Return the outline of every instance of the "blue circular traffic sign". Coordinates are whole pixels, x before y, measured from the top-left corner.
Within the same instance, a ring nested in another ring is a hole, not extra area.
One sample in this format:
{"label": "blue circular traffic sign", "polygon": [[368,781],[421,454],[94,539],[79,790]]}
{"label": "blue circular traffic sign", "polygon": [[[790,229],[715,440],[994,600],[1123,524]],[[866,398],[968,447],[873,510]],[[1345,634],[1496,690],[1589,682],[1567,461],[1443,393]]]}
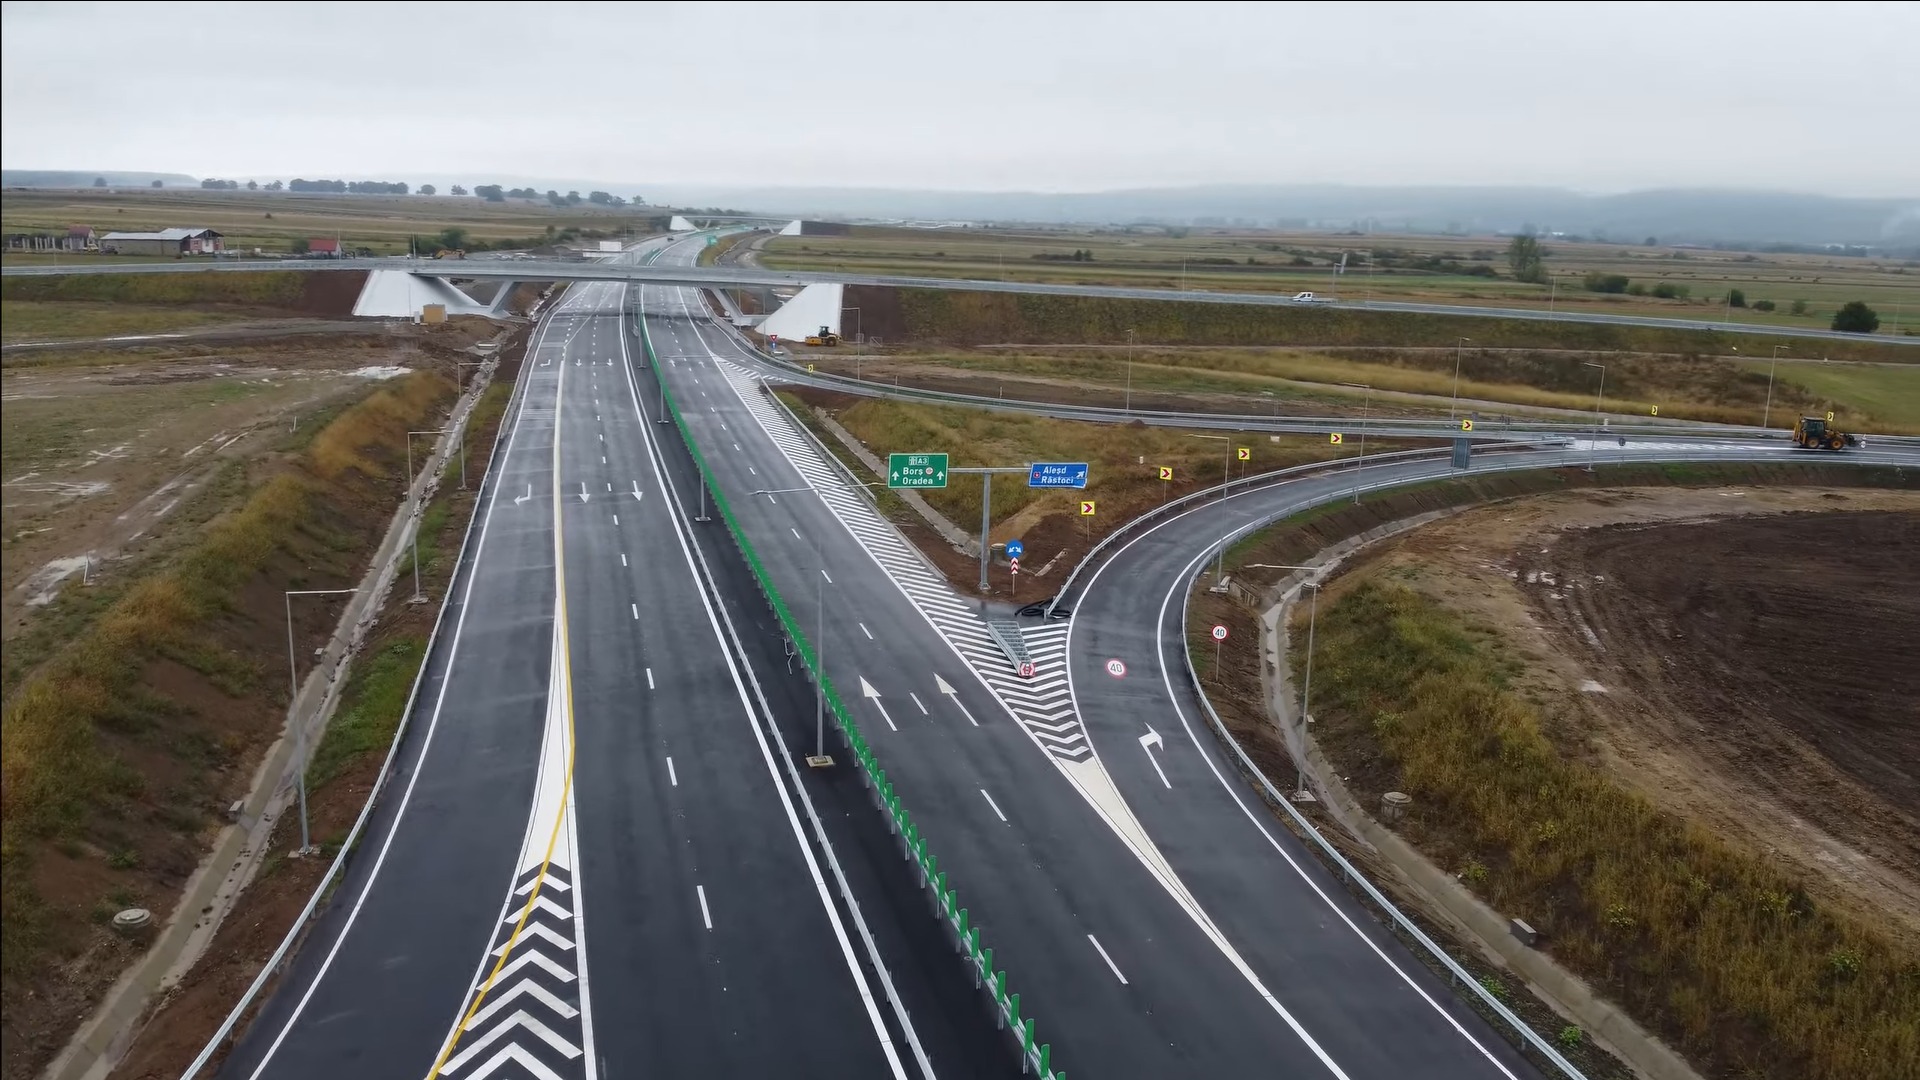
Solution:
{"label": "blue circular traffic sign", "polygon": [[1024,553],[1024,544],[1018,539],[1007,540],[1005,547],[1005,553],[1010,558],[1020,558]]}

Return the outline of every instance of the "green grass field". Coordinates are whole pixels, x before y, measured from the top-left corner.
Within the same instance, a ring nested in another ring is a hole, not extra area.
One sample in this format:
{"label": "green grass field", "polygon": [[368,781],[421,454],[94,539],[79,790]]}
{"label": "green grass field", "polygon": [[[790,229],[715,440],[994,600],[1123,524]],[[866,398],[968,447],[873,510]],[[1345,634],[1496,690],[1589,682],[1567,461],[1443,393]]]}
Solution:
{"label": "green grass field", "polygon": [[[1859,298],[1883,313],[1883,332],[1920,323],[1920,268],[1889,260],[1819,255],[1776,255],[1604,244],[1547,243],[1550,285],[1518,283],[1507,275],[1504,237],[1342,236],[1195,229],[1180,237],[1159,229],[1068,231],[922,230],[856,227],[849,236],[782,237],[769,243],[764,262],[775,268],[1249,292],[1313,292],[1350,301],[1373,299],[1600,311],[1780,326],[1826,326],[1841,303]],[[1670,300],[1588,292],[1582,283],[1587,273],[1622,274],[1649,287],[1663,283],[1686,289],[1688,298]],[[1498,278],[1412,268],[1406,264],[1427,258],[1493,268]],[[1729,289],[1741,289],[1748,304],[1768,299],[1778,306],[1773,313],[1724,306]],[[1791,313],[1795,300],[1806,301],[1805,315]],[[1345,274],[1334,274],[1343,254],[1348,258]],[[1090,252],[1091,258],[1075,262],[1073,252]]]}
{"label": "green grass field", "polygon": [[[88,190],[7,191],[0,201],[0,232],[62,233],[71,225],[85,224],[99,232],[156,230],[176,226],[210,227],[222,233],[230,252],[288,252],[293,241],[338,237],[349,248],[365,247],[380,254],[406,254],[410,237],[435,235],[448,228],[459,228],[479,241],[522,240],[534,246],[562,228],[612,236],[650,230],[655,211],[583,205],[561,209],[520,199],[494,204],[475,197],[361,195],[159,190]],[[8,252],[7,263],[103,258],[69,253],[47,256]]]}
{"label": "green grass field", "polygon": [[5,342],[75,340],[114,336],[164,333],[231,322],[246,318],[238,313],[171,307],[101,303],[0,300],[0,336]]}
{"label": "green grass field", "polygon": [[[1920,428],[1920,367],[1900,365],[1853,364],[1825,364],[1803,362],[1779,364],[1777,376],[1779,380],[1803,386],[1817,395],[1838,402],[1844,402],[1865,414],[1909,430]],[[1757,372],[1766,370],[1767,363],[1755,360],[1748,365]],[[1779,405],[1776,401],[1775,424],[1787,422],[1779,416]]]}

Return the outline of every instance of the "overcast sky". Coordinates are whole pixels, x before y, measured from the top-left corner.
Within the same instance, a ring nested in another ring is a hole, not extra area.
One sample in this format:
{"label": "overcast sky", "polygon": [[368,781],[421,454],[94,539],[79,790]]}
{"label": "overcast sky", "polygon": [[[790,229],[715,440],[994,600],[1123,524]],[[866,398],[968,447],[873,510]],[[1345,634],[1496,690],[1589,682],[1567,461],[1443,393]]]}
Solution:
{"label": "overcast sky", "polygon": [[1854,195],[1920,196],[1920,4],[1198,4],[600,4],[4,3],[0,160],[4,167],[151,170],[233,178],[315,176],[599,179],[629,188],[782,185],[1074,191],[1202,183],[1545,184],[1601,193],[1657,186],[1730,186]]}

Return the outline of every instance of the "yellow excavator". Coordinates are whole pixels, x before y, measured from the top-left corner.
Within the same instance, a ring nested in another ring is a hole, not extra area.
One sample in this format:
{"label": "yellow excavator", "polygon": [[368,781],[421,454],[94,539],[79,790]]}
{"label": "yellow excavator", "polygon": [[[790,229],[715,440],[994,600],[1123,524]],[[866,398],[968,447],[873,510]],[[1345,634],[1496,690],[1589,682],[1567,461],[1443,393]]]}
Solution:
{"label": "yellow excavator", "polygon": [[805,338],[805,344],[809,346],[837,346],[840,342],[840,336],[836,333],[832,332],[829,326],[822,325],[817,334],[809,335]]}
{"label": "yellow excavator", "polygon": [[1833,425],[1833,413],[1828,413],[1826,417],[1800,417],[1793,431],[1793,443],[1796,448],[1811,449],[1838,450],[1862,446],[1863,442],[1858,435],[1843,432]]}

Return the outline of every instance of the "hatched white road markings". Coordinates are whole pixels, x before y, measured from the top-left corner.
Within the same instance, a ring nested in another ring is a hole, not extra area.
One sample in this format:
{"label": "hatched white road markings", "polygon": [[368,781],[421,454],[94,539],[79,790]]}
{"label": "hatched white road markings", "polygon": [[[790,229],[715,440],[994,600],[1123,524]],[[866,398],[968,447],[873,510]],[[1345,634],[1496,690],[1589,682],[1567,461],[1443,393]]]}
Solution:
{"label": "hatched white road markings", "polygon": [[697,885],[696,889],[703,921],[707,930],[712,931],[713,925],[703,885]]}
{"label": "hatched white road markings", "polygon": [[995,814],[1003,823],[1007,823],[1008,819],[988,792],[984,789],[979,790]]}
{"label": "hatched white road markings", "polygon": [[[1066,624],[1021,628],[1036,674],[1022,679],[991,636],[974,608],[956,598],[947,582],[928,566],[924,558],[855,490],[778,405],[759,392],[751,375],[731,362],[714,365],[729,380],[744,406],[801,477],[910,600],[986,682],[1037,743],[1059,763],[1091,760],[1092,753],[1071,702],[1066,676]],[[961,704],[957,693],[949,686],[943,689],[976,727],[980,722]],[[804,540],[791,525],[793,537]]]}
{"label": "hatched white road markings", "polygon": [[1106,951],[1092,934],[1087,934],[1088,939],[1119,982],[1123,985],[1127,985],[1128,981]]}

